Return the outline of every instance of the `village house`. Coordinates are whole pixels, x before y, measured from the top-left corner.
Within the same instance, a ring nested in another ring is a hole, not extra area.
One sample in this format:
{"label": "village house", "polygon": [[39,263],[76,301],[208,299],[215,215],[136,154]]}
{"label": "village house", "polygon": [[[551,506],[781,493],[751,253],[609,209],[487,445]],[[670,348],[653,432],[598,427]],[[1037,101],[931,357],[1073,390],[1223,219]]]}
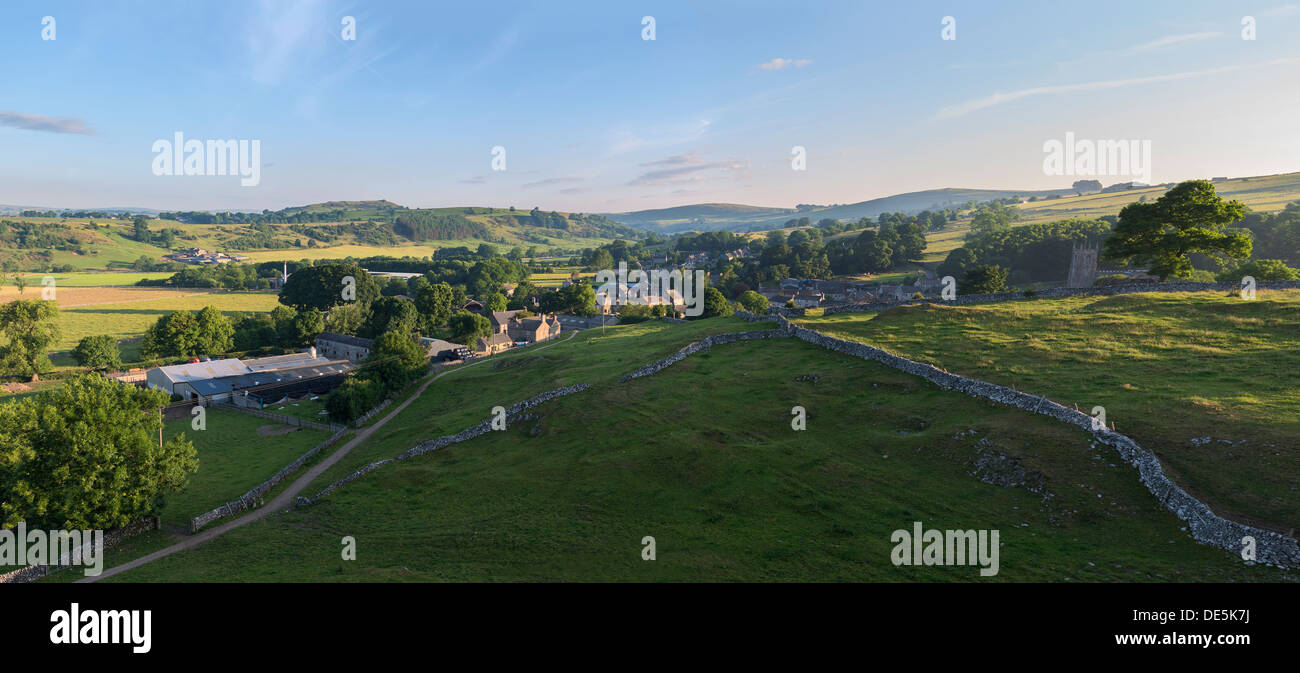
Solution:
{"label": "village house", "polygon": [[549,339],[559,335],[562,329],[559,321],[554,314],[544,314],[537,316],[523,317],[519,315],[521,310],[490,312],[489,319],[493,333],[487,337],[482,337],[478,339],[479,350],[491,354],[511,348],[516,344],[530,344]]}
{"label": "village house", "polygon": [[825,297],[823,294],[814,290],[802,290],[793,296],[793,301],[796,307],[801,308],[815,308],[820,306]]}

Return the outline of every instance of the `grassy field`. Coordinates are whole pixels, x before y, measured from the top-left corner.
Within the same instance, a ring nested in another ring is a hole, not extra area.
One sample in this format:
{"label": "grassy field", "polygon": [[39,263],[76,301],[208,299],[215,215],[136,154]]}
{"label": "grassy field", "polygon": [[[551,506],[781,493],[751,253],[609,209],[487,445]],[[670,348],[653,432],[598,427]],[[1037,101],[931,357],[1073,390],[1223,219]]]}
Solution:
{"label": "grassy field", "polygon": [[[210,407],[206,412],[206,430],[193,430],[189,418],[165,423],[164,438],[169,440],[180,432],[195,443],[199,459],[199,470],[190,476],[188,485],[184,490],[169,497],[161,514],[164,524],[187,527],[191,518],[237,498],[328,437],[330,433],[322,430],[292,427],[246,413]],[[273,432],[288,431],[281,434],[258,432],[262,427]]]}
{"label": "grassy field", "polygon": [[[1017,224],[1025,224],[1077,218],[1094,219],[1104,215],[1116,215],[1124,206],[1142,199],[1152,201],[1165,193],[1165,187],[1153,187],[1128,191],[1067,197],[1021,204],[1022,220]],[[1214,183],[1216,192],[1226,199],[1236,199],[1256,211],[1279,211],[1289,202],[1300,200],[1300,172],[1280,175],[1232,179]]]}
{"label": "grassy field", "polygon": [[322,423],[330,423],[329,417],[321,413],[325,410],[324,397],[316,400],[305,399],[281,404],[265,406],[265,411],[292,416],[306,420]]}
{"label": "grassy field", "polygon": [[[56,288],[83,287],[103,287],[132,286],[138,281],[144,279],[154,280],[171,277],[173,272],[94,272],[39,274],[25,274],[29,289],[39,290],[46,275],[54,278]],[[6,280],[6,284],[12,287],[12,281]]]}
{"label": "grassy field", "polygon": [[[609,379],[632,364],[588,364],[588,353],[610,354],[660,337],[659,349],[685,343],[703,328],[669,340],[657,331],[590,339],[555,348],[545,361],[523,356],[503,381],[529,380],[509,394],[450,376],[443,380],[460,391],[460,398],[407,416],[433,421],[421,438],[484,416],[485,405],[506,403],[559,381],[593,380],[595,388],[538,407],[541,419],[374,471],[307,509],[275,514],[200,546],[114,577],[107,581],[931,581],[1295,581],[1296,574],[1242,564],[1233,554],[1195,544],[1110,449],[1091,449],[1085,434],[1046,419],[936,388],[899,372],[790,339],[722,345],[650,377],[623,384]],[[981,579],[976,566],[894,566],[891,533],[917,522],[934,529],[994,529],[1000,532],[999,574]],[[791,406],[808,409],[807,430],[791,430]],[[356,538],[357,561],[340,560],[341,537]],[[641,560],[643,536],[656,538],[657,560]],[[482,378],[491,365],[481,365],[461,375]],[[995,486],[1010,479],[1024,480],[1029,486]],[[1005,461],[1001,469],[989,469],[990,457]],[[657,355],[645,351],[637,364]]]}
{"label": "grassy field", "polygon": [[805,320],[806,325],[830,334],[861,341],[962,374],[1040,394],[1091,413],[1094,406],[1105,407],[1107,420],[1157,454],[1178,483],[1211,503],[1216,510],[1285,530],[1300,524],[1300,391],[1300,379],[1290,374],[1300,369],[1300,291],[1261,291],[1253,302],[1215,292],[1136,295],[1021,301],[966,307],[935,306],[902,307],[880,314],[849,313]]}
{"label": "grassy field", "polygon": [[[376,460],[394,457],[425,439],[454,433],[487,419],[493,406],[508,406],[545,391],[582,382],[616,381],[618,377],[652,360],[663,358],[695,339],[712,334],[766,328],[770,323],[751,325],[737,318],[696,321],[683,325],[653,321],[607,329],[603,334],[599,329],[579,331],[571,340],[535,346],[498,356],[447,375],[431,385],[421,397],[359,447],[316,479],[306,490],[310,494]],[[559,338],[569,339],[567,332]]]}
{"label": "grassy field", "polygon": [[[55,349],[72,349],[82,337],[97,334],[108,334],[120,338],[138,337],[162,315],[177,310],[197,311],[211,304],[227,315],[240,312],[267,312],[279,305],[276,293],[201,292],[166,290],[155,290],[159,295],[146,301],[130,301],[115,298],[112,303],[61,308],[59,318],[63,336]],[[60,302],[65,293],[60,291]]]}

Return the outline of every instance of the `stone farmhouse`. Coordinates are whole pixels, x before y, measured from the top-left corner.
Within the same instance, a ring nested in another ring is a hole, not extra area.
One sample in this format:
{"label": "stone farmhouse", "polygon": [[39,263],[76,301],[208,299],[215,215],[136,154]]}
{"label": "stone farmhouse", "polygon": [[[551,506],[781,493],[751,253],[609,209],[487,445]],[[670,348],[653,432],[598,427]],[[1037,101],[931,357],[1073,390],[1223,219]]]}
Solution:
{"label": "stone farmhouse", "polygon": [[374,340],[365,338],[328,332],[322,332],[316,338],[316,350],[324,356],[356,363],[361,361],[368,357]]}
{"label": "stone farmhouse", "polygon": [[491,354],[506,350],[518,343],[529,344],[559,336],[562,328],[555,314],[543,314],[538,316],[520,317],[521,310],[490,312],[489,316],[492,332],[491,336],[478,338],[478,350]]}

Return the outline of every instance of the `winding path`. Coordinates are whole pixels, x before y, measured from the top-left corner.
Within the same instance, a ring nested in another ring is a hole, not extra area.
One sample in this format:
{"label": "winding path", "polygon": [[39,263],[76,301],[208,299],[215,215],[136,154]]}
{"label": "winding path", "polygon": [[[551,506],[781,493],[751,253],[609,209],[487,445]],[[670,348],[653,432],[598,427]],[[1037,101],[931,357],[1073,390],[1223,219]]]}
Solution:
{"label": "winding path", "polygon": [[[253,510],[245,515],[191,536],[173,545],[104,571],[98,576],[81,578],[77,583],[90,583],[121,573],[184,550],[194,548],[231,530],[262,519],[277,510],[286,510],[294,506],[295,498],[317,477],[338,462],[354,448],[370,438],[375,432],[400,413],[435,381],[444,376],[486,362],[489,358],[484,358],[472,363],[440,372],[427,380],[411,395],[388,414],[373,424],[357,432],[351,440],[291,483],[286,489],[264,506]],[[579,331],[573,331],[568,338],[538,347],[526,348],[529,352],[545,349],[571,340]]]}

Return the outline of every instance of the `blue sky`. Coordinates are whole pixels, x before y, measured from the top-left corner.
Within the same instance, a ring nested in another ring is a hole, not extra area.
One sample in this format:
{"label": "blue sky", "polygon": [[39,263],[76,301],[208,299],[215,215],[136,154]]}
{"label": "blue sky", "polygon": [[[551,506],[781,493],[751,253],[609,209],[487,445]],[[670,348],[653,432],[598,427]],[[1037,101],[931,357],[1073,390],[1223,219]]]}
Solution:
{"label": "blue sky", "polygon": [[[385,198],[411,207],[479,205],[602,213],[718,201],[789,207],[799,203],[847,203],[902,192],[941,187],[1038,189],[1066,187],[1075,178],[1043,174],[1043,143],[1071,131],[1081,138],[1151,140],[1155,181],[1300,171],[1300,0],[1123,2],[657,2],[344,2],[288,0],[208,2],[8,2],[0,5],[0,204],[179,209],[274,209],[324,200]],[[152,144],[177,132],[194,139],[255,139],[261,141],[261,182],[248,188],[231,176],[154,176]],[[791,170],[791,147],[807,149],[807,171]],[[506,148],[506,171],[491,170],[493,146]],[[356,41],[340,39],[345,16],[356,18]],[[956,41],[941,40],[944,16],[956,19]],[[655,41],[642,40],[642,16],[655,18]],[[44,16],[55,17],[55,40],[41,40]],[[1255,18],[1256,40],[1243,40],[1241,20]]]}

